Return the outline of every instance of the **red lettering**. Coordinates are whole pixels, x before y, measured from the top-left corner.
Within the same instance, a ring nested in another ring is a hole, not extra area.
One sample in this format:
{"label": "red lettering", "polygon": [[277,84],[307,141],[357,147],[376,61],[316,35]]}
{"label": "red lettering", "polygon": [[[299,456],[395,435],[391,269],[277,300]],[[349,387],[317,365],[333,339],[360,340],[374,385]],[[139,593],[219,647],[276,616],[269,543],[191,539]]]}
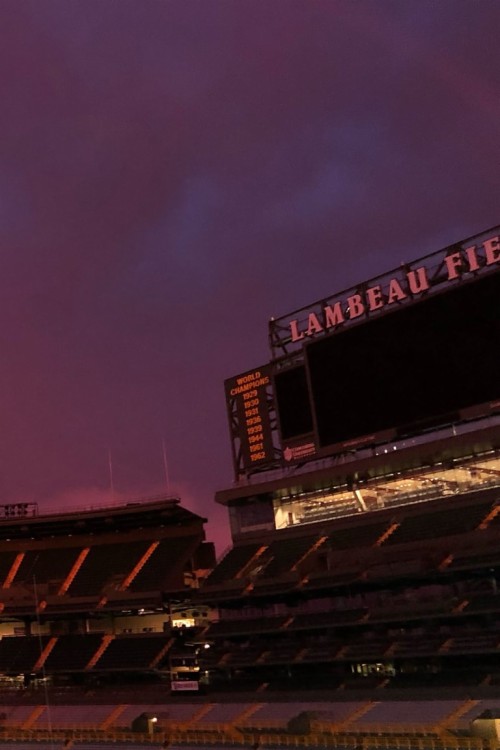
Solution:
{"label": "red lettering", "polygon": [[293,321],[290,321],[291,337],[291,342],[296,342],[304,338],[304,334],[303,332],[299,332],[298,327],[298,320],[292,320]]}
{"label": "red lettering", "polygon": [[469,264],[469,270],[474,271],[479,270],[480,266],[479,265],[476,248],[475,246],[471,246],[465,250]]}
{"label": "red lettering", "polygon": [[316,314],[311,312],[308,317],[308,327],[306,332],[308,336],[312,336],[322,331],[323,327],[320,322]]}
{"label": "red lettering", "polygon": [[401,285],[397,279],[392,279],[389,285],[388,296],[387,301],[389,305],[397,301],[401,301],[408,297],[402,288]]}
{"label": "red lettering", "polygon": [[500,261],[500,237],[498,236],[485,241],[483,244],[485,251],[486,261],[486,265],[490,265]]}
{"label": "red lettering", "polygon": [[374,287],[369,287],[366,292],[366,295],[368,300],[369,310],[371,311],[382,308],[384,306],[384,302],[380,286],[376,286]]}
{"label": "red lettering", "polygon": [[325,318],[325,328],[331,328],[337,326],[344,322],[345,318],[342,310],[342,306],[340,302],[336,302],[333,307],[329,305],[324,308]]}
{"label": "red lettering", "polygon": [[365,307],[362,300],[361,295],[355,294],[347,298],[350,319],[358,317],[365,312]]}
{"label": "red lettering", "polygon": [[421,267],[413,271],[409,272],[407,276],[409,287],[412,294],[418,294],[428,289],[429,289],[429,281],[428,281],[425,267]]}
{"label": "red lettering", "polygon": [[460,274],[458,269],[462,269],[463,264],[463,260],[462,256],[460,252],[456,252],[449,255],[445,257],[445,263],[447,268],[448,276],[448,280],[450,280],[458,278]]}

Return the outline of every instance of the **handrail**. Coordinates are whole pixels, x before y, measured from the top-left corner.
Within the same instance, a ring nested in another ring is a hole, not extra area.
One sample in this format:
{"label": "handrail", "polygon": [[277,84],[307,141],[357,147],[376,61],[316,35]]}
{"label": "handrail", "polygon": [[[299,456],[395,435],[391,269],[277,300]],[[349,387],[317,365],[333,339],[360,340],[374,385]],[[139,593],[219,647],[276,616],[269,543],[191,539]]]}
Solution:
{"label": "handrail", "polygon": [[260,732],[252,731],[228,732],[228,724],[219,724],[217,732],[194,728],[182,730],[171,728],[166,730],[154,731],[154,735],[123,730],[84,728],[62,729],[55,726],[52,730],[44,729],[25,729],[10,727],[0,727],[0,741],[53,741],[62,742],[69,740],[112,742],[122,741],[133,744],[151,744],[152,739],[159,743],[210,746],[228,745],[245,747],[256,745],[261,747],[336,748],[340,750],[443,750],[498,750],[498,743],[497,739],[487,740],[476,737],[457,737],[450,733],[441,731],[439,735],[423,735],[419,733],[402,734],[392,725],[379,725],[391,730],[385,734],[330,732],[321,733],[316,731],[306,734],[290,734],[283,732]]}

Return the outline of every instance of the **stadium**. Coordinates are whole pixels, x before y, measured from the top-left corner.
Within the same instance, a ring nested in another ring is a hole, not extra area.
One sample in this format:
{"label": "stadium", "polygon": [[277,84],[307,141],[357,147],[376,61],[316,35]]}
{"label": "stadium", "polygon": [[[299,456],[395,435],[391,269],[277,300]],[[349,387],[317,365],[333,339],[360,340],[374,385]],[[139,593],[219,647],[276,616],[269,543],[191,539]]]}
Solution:
{"label": "stadium", "polygon": [[54,515],[41,515],[34,504],[13,504],[0,507],[0,677],[2,689],[0,735],[2,747],[200,747],[470,748],[497,748],[500,670],[500,367],[499,358],[500,228],[496,227],[269,323],[270,361],[225,381],[234,482],[214,499],[228,508],[233,545],[218,561],[204,530],[204,519],[183,508],[179,498],[151,498],[121,506]]}

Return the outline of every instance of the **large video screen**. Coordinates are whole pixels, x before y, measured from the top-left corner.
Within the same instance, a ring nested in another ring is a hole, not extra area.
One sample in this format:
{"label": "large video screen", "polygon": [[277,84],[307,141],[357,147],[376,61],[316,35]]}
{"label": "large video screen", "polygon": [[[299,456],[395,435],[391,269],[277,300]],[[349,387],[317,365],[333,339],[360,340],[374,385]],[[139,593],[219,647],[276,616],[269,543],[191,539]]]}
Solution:
{"label": "large video screen", "polygon": [[[461,409],[496,400],[500,397],[500,273],[492,273],[439,294],[311,343],[306,348],[306,362],[318,447],[322,448],[393,428],[426,427],[455,419]],[[298,401],[299,411],[303,411],[304,392]]]}
{"label": "large video screen", "polygon": [[304,366],[297,366],[277,372],[274,379],[274,390],[281,437],[284,441],[313,432],[313,421],[310,398],[307,385],[307,374]]}

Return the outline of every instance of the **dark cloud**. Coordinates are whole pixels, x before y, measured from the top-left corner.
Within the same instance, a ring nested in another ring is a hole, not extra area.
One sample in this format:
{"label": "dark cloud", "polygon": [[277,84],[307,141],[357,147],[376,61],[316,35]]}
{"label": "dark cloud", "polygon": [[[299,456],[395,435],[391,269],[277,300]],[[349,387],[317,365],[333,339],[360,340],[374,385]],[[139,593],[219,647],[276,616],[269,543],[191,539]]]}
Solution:
{"label": "dark cloud", "polygon": [[153,493],[165,487],[161,440],[167,445],[171,486],[197,511],[208,516],[219,540],[228,539],[223,510],[213,507],[213,491],[232,482],[222,383],[225,377],[267,361],[267,320],[499,222],[500,104],[499,6],[497,2],[357,0],[332,1],[204,0],[3,0],[0,4],[0,242],[0,300],[2,359],[0,363],[0,489],[4,498],[30,497],[45,506],[88,498],[88,504],[109,498],[108,450],[112,455],[116,493]]}

